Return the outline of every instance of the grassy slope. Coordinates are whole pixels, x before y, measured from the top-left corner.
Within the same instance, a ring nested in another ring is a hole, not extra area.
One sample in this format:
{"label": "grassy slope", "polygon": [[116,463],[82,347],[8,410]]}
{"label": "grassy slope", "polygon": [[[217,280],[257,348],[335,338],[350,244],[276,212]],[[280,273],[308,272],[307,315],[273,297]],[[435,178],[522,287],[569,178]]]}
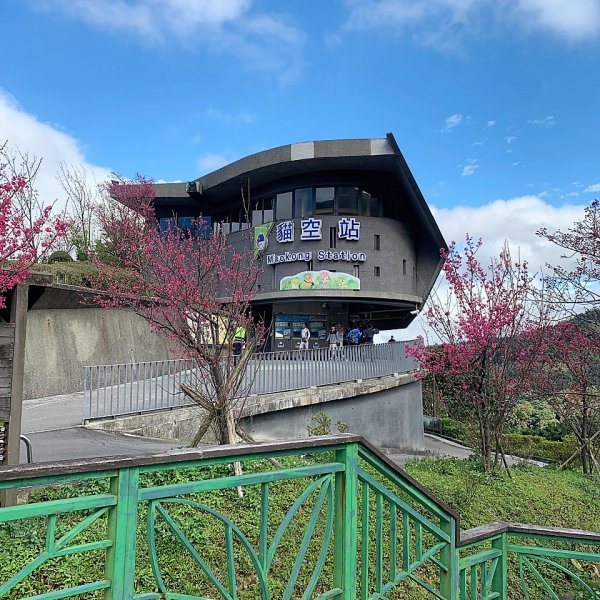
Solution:
{"label": "grassy slope", "polygon": [[485,474],[479,471],[476,461],[461,461],[457,459],[438,458],[419,460],[407,465],[406,470],[441,499],[460,513],[462,521],[461,526],[465,529],[495,521],[513,521],[540,525],[570,527],[600,531],[600,480],[586,478],[574,470],[561,471],[553,467],[542,468],[518,466],[511,469],[512,479],[504,472]]}

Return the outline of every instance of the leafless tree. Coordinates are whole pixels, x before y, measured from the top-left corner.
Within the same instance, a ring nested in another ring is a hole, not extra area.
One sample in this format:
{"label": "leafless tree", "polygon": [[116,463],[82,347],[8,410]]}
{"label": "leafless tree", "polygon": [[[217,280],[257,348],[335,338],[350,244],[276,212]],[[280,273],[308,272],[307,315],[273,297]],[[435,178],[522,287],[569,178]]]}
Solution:
{"label": "leafless tree", "polygon": [[87,249],[91,246],[98,236],[95,214],[96,208],[102,203],[102,197],[98,186],[92,173],[82,166],[70,165],[64,162],[60,162],[57,174],[57,179],[66,194],[67,201],[73,221],[71,229],[70,240],[79,260],[87,258]]}

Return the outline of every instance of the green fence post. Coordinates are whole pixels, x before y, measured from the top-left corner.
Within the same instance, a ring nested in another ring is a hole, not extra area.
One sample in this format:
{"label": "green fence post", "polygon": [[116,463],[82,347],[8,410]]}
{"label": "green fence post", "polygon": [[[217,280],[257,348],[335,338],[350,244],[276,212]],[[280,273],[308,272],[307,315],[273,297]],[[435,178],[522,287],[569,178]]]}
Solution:
{"label": "green fence post", "polygon": [[450,542],[440,551],[440,561],[445,568],[440,570],[440,591],[443,597],[448,600],[453,600],[458,597],[458,577],[459,551],[456,547],[455,543],[456,537],[456,520],[449,515],[447,519],[441,519],[440,527],[450,538]]}
{"label": "green fence post", "polygon": [[134,594],[138,497],[139,468],[121,468],[117,476],[111,479],[111,493],[117,496],[117,504],[109,511],[108,524],[108,534],[113,545],[108,549],[106,559],[106,578],[111,581],[111,587],[106,590],[104,596],[105,600],[122,600],[132,598]]}
{"label": "green fence post", "polygon": [[340,597],[344,600],[356,600],[357,543],[358,529],[357,467],[358,457],[358,443],[348,443],[343,450],[336,452],[336,461],[344,463],[345,467],[344,471],[336,474],[335,485],[335,504],[336,510],[334,528],[334,585],[344,591]]}
{"label": "green fence post", "polygon": [[504,533],[492,541],[492,547],[501,551],[502,553],[499,557],[492,581],[492,591],[500,594],[499,598],[502,600],[506,600],[507,596],[507,535]]}

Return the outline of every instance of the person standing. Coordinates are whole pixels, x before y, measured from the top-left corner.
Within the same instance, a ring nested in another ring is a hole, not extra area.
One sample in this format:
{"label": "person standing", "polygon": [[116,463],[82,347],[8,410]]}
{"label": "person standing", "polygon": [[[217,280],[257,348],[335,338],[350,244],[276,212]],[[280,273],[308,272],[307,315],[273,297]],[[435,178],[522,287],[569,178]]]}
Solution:
{"label": "person standing", "polygon": [[328,335],[327,340],[329,344],[330,354],[330,358],[334,358],[336,356],[337,350],[339,343],[339,338],[338,333],[336,327],[332,325],[330,328],[330,331]]}
{"label": "person standing", "polygon": [[362,336],[361,343],[368,344],[372,344],[375,332],[375,330],[370,323],[365,328],[362,333]]}
{"label": "person standing", "polygon": [[311,335],[308,323],[304,323],[301,333],[300,351],[306,355],[306,351],[308,351],[309,347],[309,342]]}
{"label": "person standing", "polygon": [[358,345],[360,342],[362,335],[360,331],[356,325],[354,325],[350,331],[348,333],[348,344],[351,345]]}

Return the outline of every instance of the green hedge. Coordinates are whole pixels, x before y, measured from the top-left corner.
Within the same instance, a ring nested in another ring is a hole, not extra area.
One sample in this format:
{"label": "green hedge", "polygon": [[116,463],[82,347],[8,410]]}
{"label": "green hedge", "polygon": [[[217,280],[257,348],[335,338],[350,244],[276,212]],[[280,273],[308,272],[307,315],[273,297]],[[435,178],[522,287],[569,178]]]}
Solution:
{"label": "green hedge", "polygon": [[[528,458],[539,458],[554,462],[561,463],[567,460],[577,449],[577,444],[573,435],[566,436],[563,441],[551,441],[541,436],[510,433],[504,433],[502,437],[503,450],[507,454],[511,454]],[[470,446],[475,447],[478,442],[478,432],[474,427],[448,417],[442,417],[442,435],[451,438]],[[579,461],[577,457],[570,462],[573,466],[579,465]]]}
{"label": "green hedge", "polygon": [[54,279],[54,283],[64,284],[85,287],[91,287],[89,276],[97,271],[93,264],[87,261],[75,261],[71,262],[62,262],[50,264],[46,263],[40,264],[35,264],[31,266],[31,270],[35,272],[44,272],[52,274]]}
{"label": "green hedge", "polygon": [[[528,457],[538,457],[555,462],[562,463],[566,461],[577,449],[577,443],[573,436],[568,436],[562,441],[552,441],[540,436],[516,434],[503,434],[502,439],[503,449],[505,453]],[[574,465],[579,464],[579,460],[576,458],[570,463]]]}

